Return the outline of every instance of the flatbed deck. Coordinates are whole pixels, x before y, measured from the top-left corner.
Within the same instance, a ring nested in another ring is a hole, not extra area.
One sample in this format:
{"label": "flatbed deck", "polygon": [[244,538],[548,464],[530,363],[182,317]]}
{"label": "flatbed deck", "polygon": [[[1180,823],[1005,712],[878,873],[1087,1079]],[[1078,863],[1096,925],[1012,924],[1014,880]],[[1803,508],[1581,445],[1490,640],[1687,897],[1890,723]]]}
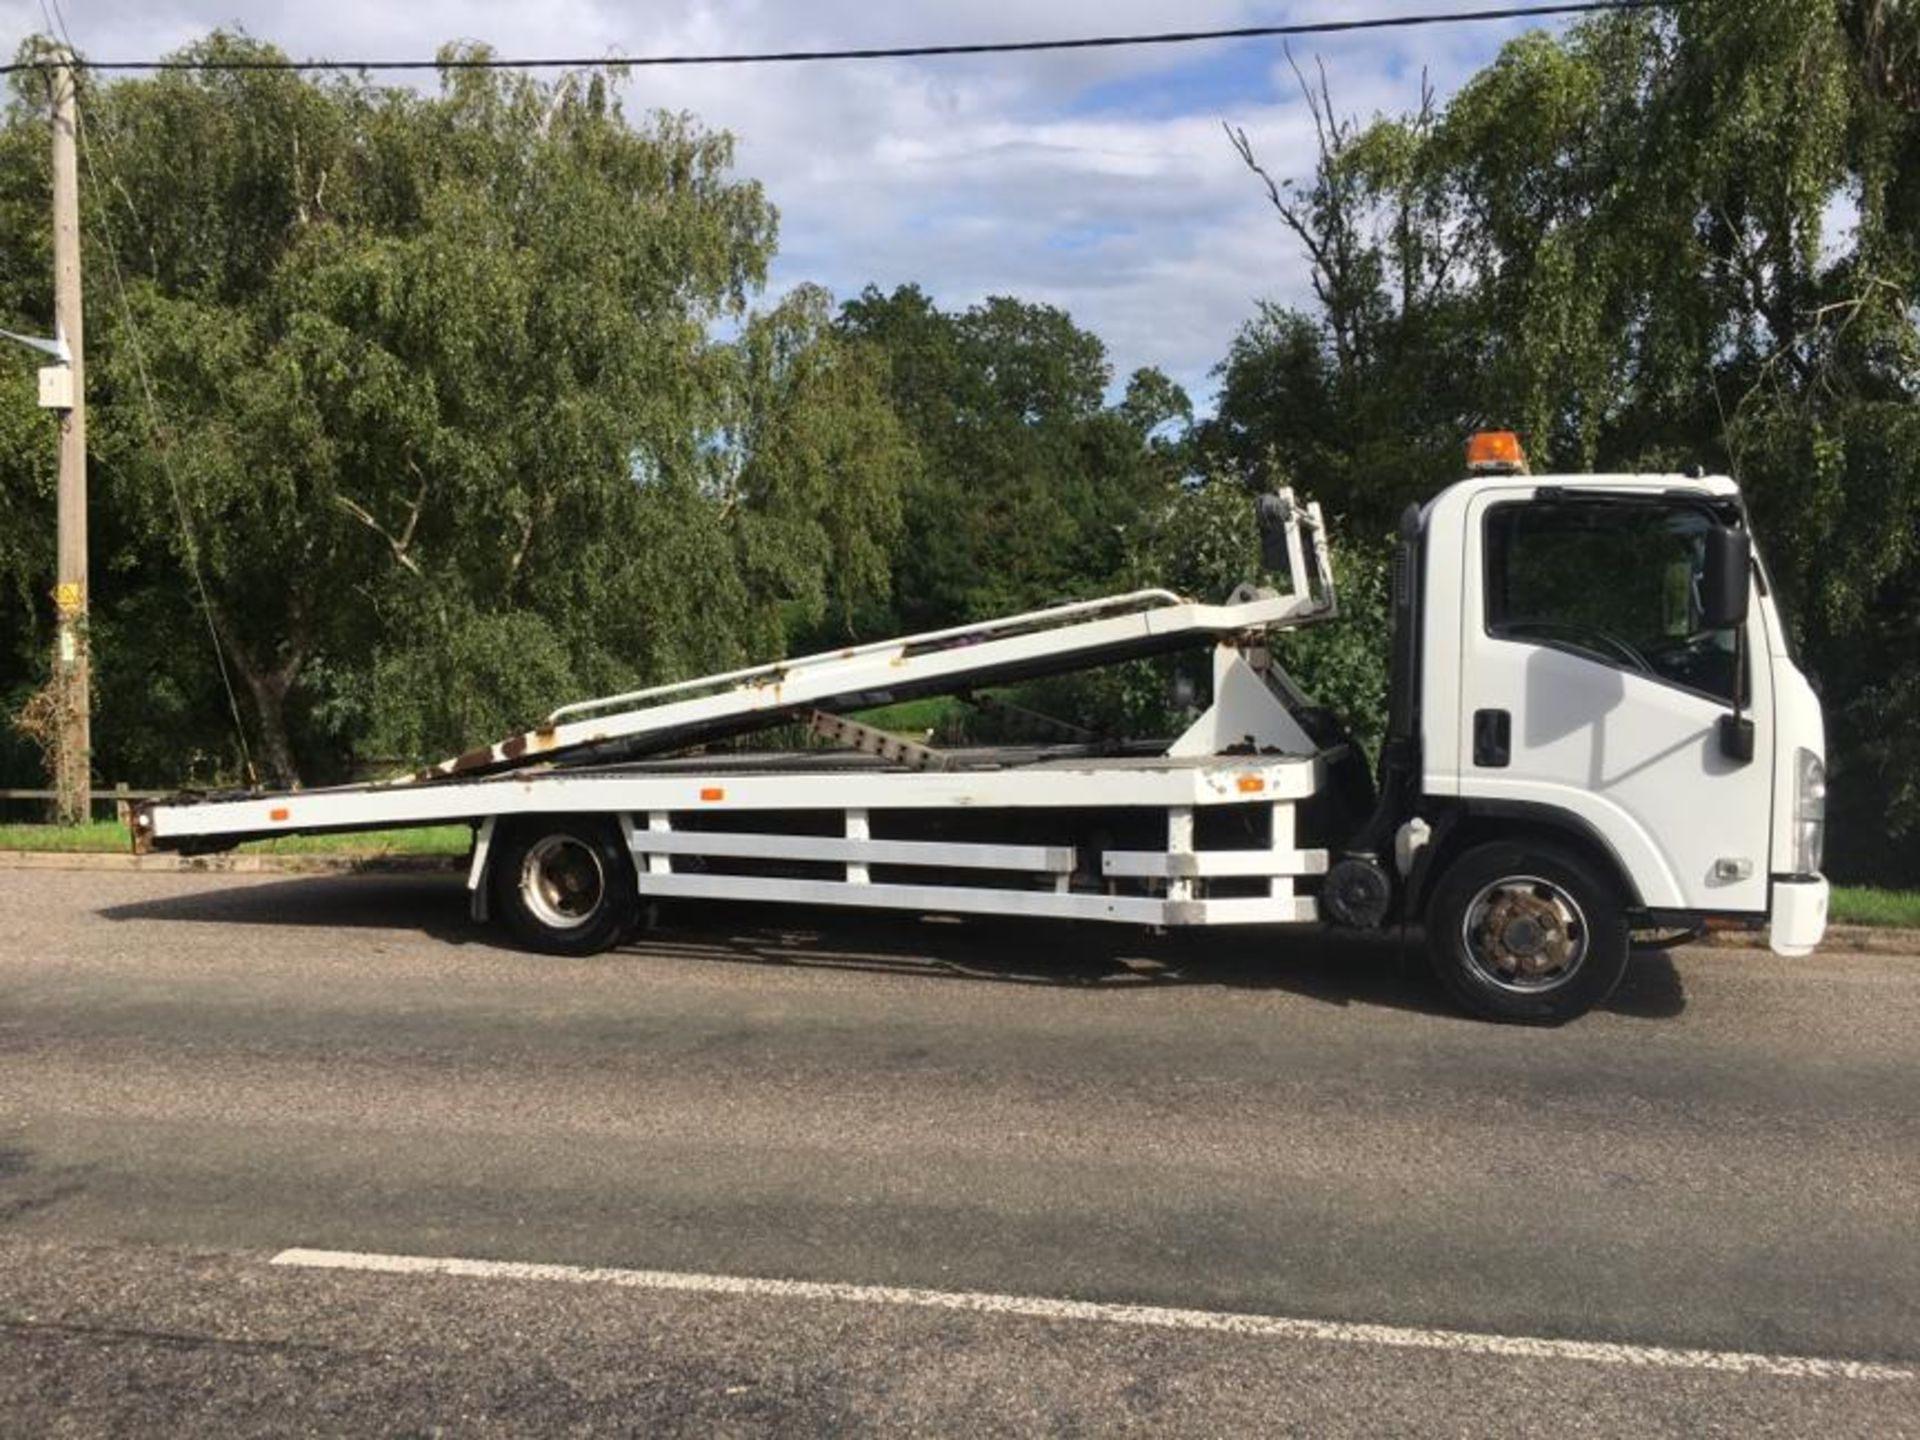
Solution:
{"label": "flatbed deck", "polygon": [[[996,749],[946,752],[956,763],[943,771],[916,770],[863,755],[833,752],[693,756],[601,767],[555,767],[408,784],[367,784],[278,793],[188,796],[142,809],[136,838],[146,849],[199,851],[277,835],[467,823],[516,814],[702,812],[790,810],[1198,806],[1307,798],[1320,784],[1324,755],[1246,755],[1242,756],[1082,755]],[[1125,780],[1124,802],[1115,800],[1118,780]]]}

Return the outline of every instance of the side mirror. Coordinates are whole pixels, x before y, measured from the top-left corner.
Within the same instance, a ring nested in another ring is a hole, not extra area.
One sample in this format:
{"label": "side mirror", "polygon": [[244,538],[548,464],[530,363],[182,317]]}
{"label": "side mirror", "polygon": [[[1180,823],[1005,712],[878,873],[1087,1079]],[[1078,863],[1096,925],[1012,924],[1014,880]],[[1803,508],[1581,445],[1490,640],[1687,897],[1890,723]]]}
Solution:
{"label": "side mirror", "polygon": [[1717,732],[1719,750],[1724,757],[1738,764],[1752,763],[1755,755],[1755,725],[1751,719],[1736,712],[1719,716]]}
{"label": "side mirror", "polygon": [[1747,617],[1750,588],[1750,539],[1746,531],[1725,525],[1717,525],[1706,532],[1700,601],[1702,626],[1708,629],[1734,628],[1744,624]]}

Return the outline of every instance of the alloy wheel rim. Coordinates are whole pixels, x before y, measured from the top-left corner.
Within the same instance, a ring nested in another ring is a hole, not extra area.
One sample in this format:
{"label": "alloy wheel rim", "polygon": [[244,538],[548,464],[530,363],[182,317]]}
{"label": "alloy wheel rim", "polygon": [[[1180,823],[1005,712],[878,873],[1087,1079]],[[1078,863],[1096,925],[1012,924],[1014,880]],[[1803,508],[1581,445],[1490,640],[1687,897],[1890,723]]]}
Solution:
{"label": "alloy wheel rim", "polygon": [[1564,985],[1578,972],[1588,953],[1590,937],[1585,915],[1575,898],[1562,887],[1540,876],[1524,875],[1501,878],[1483,887],[1467,906],[1461,924],[1461,941],[1465,956],[1478,977],[1494,987],[1514,993],[1538,994]]}
{"label": "alloy wheel rim", "polygon": [[551,835],[530,846],[523,863],[519,886],[528,909],[542,924],[557,930],[575,929],[588,923],[599,910],[606,894],[606,876],[601,860],[591,847],[570,835]]}

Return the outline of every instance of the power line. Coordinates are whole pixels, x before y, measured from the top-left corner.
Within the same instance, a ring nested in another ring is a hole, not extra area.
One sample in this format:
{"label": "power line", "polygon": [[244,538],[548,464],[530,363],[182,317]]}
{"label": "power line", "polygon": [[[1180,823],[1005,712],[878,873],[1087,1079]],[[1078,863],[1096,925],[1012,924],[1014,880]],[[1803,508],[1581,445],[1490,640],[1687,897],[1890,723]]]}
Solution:
{"label": "power line", "polygon": [[[1514,19],[1529,19],[1612,11],[1671,8],[1681,0],[1576,0],[1572,2],[1424,14],[1364,17],[1218,29],[1034,40],[756,52],[552,58],[455,57],[450,59],[305,61],[260,59],[196,61],[189,60],[85,61],[85,68],[97,71],[299,71],[320,70],[389,71],[713,66],[946,57],[1102,49],[1265,38],[1286,38]],[[0,74],[45,68],[52,62],[35,60],[0,66]]]}

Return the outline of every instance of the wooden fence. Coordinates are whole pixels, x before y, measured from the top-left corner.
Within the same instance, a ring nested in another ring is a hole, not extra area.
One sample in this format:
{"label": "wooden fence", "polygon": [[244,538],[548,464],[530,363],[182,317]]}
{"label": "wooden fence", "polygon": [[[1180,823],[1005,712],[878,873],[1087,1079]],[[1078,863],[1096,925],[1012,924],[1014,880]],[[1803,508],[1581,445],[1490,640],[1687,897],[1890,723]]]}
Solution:
{"label": "wooden fence", "polygon": [[[132,789],[123,781],[110,788],[95,786],[92,796],[93,804],[96,809],[105,804],[112,803],[115,817],[123,823],[128,820],[131,801],[162,798],[177,791],[164,789]],[[50,803],[58,799],[58,791],[48,788],[0,788],[0,803],[11,801],[45,801]]]}

